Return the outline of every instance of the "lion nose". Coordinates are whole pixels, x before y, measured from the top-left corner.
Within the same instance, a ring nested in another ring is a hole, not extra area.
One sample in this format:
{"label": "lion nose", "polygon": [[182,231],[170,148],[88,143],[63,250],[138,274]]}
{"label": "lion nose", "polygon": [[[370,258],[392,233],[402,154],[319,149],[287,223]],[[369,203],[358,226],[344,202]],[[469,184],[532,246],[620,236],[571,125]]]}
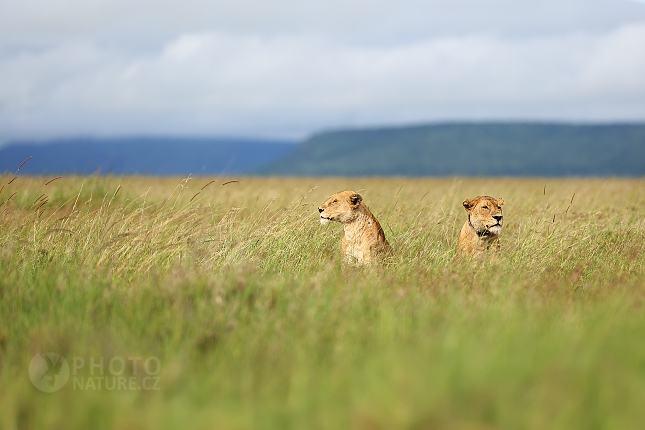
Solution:
{"label": "lion nose", "polygon": [[325,210],[322,208],[317,209],[319,210],[319,213],[321,213]]}
{"label": "lion nose", "polygon": [[494,218],[494,219],[499,222],[503,219],[503,216],[501,215],[497,215],[492,217]]}

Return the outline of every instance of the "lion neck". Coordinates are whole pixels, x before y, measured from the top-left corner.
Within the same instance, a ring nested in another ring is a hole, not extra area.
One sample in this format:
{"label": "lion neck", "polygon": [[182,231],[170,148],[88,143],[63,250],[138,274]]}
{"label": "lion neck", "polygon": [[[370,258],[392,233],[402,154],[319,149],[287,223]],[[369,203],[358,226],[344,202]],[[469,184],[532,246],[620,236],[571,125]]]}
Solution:
{"label": "lion neck", "polygon": [[473,226],[469,218],[464,225],[460,234],[459,243],[459,251],[468,253],[473,252],[479,253],[488,250],[489,248],[497,243],[499,236],[489,231],[484,234],[480,234]]}
{"label": "lion neck", "polygon": [[359,206],[352,217],[342,224],[347,240],[358,240],[363,236],[363,232],[367,229],[376,228],[373,216],[367,207],[361,202]]}

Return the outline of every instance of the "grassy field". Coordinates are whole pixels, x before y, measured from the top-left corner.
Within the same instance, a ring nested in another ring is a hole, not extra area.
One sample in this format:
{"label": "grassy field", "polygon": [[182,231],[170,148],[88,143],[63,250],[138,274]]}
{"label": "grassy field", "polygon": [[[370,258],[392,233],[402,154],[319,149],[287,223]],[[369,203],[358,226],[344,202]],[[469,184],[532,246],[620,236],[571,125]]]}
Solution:
{"label": "grassy field", "polygon": [[[406,178],[300,179],[239,178],[237,183],[215,178],[65,177],[44,185],[50,178],[0,176],[0,312],[0,429],[256,429],[637,429],[645,423],[645,180],[593,179],[413,179]],[[340,266],[340,224],[320,225],[316,209],[330,194],[345,189],[358,190],[381,223],[395,252],[382,267],[364,269]],[[466,217],[460,202],[482,194],[506,199],[501,255],[493,263],[453,262],[457,234]],[[65,357],[70,367],[69,381],[57,392],[43,393],[30,382],[29,365],[36,353],[55,352]],[[127,378],[128,386],[109,386],[110,378]],[[158,363],[142,371],[143,363]]]}

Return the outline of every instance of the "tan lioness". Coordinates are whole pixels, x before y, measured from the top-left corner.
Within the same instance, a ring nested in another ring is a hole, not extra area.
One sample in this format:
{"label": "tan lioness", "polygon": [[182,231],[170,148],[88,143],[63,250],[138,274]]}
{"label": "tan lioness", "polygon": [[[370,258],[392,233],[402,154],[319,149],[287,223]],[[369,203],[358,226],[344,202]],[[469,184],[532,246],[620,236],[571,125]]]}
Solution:
{"label": "tan lioness", "polygon": [[458,239],[457,254],[459,256],[471,255],[475,257],[480,257],[485,255],[487,251],[499,251],[500,247],[499,241],[499,237],[503,224],[502,206],[504,202],[502,198],[497,199],[487,196],[479,196],[472,200],[466,200],[462,203],[468,214],[468,218],[462,228]]}
{"label": "tan lioness", "polygon": [[321,224],[325,225],[330,221],[340,222],[343,226],[343,232],[341,246],[344,261],[348,263],[355,263],[361,265],[369,265],[379,257],[390,250],[390,246],[378,221],[364,203],[361,195],[353,191],[348,190],[334,194],[319,207],[320,218]]}

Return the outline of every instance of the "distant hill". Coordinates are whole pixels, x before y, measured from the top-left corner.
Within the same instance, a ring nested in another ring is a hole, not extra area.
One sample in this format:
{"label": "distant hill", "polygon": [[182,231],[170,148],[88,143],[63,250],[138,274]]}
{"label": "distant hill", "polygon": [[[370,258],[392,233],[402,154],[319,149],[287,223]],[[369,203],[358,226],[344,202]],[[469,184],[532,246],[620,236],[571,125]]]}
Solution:
{"label": "distant hill", "polygon": [[160,138],[83,139],[79,138],[38,143],[20,142],[0,148],[0,172],[14,172],[27,157],[33,156],[20,172],[34,174],[90,174],[95,173],[169,175],[182,175],[191,173],[196,175],[243,174],[286,155],[295,148],[294,142],[232,139]]}
{"label": "distant hill", "polygon": [[334,131],[317,134],[299,145],[296,150],[273,162],[256,169],[253,173],[276,175],[326,175],[353,176],[391,175],[428,176],[446,176],[450,175],[473,176],[645,176],[645,124],[587,125],[501,123],[461,124],[455,123],[408,127]]}
{"label": "distant hill", "polygon": [[645,124],[585,125],[513,123],[455,123],[408,127],[344,130],[319,133],[297,145],[290,141],[204,138],[166,138],[70,139],[45,142],[17,142],[0,148],[0,172],[14,172],[28,156],[34,156],[20,171],[32,174],[99,174],[202,175],[238,174],[308,176],[453,176],[645,176]]}

